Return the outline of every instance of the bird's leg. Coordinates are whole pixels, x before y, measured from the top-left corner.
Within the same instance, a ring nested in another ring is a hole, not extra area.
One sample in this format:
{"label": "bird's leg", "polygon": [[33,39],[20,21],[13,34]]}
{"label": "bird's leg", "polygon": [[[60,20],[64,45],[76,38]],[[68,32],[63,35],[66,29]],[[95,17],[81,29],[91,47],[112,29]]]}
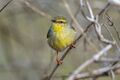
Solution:
{"label": "bird's leg", "polygon": [[63,61],[59,59],[58,50],[57,52],[56,61],[58,65],[62,64],[63,62]]}

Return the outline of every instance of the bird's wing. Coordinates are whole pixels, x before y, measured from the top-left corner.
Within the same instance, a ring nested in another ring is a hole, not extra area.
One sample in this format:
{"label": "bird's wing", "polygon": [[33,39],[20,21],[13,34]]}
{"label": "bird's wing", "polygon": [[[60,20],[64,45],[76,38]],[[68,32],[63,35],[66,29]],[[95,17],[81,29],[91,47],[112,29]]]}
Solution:
{"label": "bird's wing", "polygon": [[53,32],[52,34],[52,28],[50,27],[47,34],[47,38],[50,38],[48,37],[52,36]]}

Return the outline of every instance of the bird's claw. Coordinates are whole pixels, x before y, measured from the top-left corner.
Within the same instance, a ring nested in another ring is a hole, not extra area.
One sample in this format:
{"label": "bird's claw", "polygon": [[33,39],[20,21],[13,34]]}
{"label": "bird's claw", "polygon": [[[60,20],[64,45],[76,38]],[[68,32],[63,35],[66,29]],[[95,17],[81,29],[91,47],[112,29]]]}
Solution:
{"label": "bird's claw", "polygon": [[59,59],[56,59],[57,64],[60,65],[64,62],[63,61]]}
{"label": "bird's claw", "polygon": [[72,48],[76,48],[74,44],[71,44],[70,47]]}

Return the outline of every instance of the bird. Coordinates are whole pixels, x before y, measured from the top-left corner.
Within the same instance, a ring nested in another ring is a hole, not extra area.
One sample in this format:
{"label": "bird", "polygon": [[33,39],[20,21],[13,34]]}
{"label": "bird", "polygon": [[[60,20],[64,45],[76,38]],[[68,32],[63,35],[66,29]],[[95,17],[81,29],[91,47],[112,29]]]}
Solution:
{"label": "bird", "polygon": [[70,47],[74,47],[73,43],[75,39],[76,31],[76,30],[69,25],[67,19],[65,17],[61,16],[58,16],[54,17],[51,21],[51,25],[48,31],[47,36],[47,41],[50,47],[54,50],[55,50],[57,55],[56,56],[56,60],[57,64],[62,64],[63,62],[63,61],[59,59],[59,54],[57,53],[64,51],[67,47],[72,46]]}

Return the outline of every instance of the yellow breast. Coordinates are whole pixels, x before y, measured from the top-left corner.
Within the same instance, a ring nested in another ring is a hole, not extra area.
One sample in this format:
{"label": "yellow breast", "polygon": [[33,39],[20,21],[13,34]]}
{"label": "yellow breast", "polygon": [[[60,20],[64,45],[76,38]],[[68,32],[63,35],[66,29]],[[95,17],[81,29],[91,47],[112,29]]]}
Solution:
{"label": "yellow breast", "polygon": [[48,42],[50,46],[54,49],[58,51],[62,51],[63,50],[71,44],[72,44],[72,43],[74,40],[75,35],[75,31],[72,29],[68,27],[63,27],[59,25],[55,24],[57,25],[53,25],[55,26],[52,28],[54,35],[50,38],[49,38]]}

